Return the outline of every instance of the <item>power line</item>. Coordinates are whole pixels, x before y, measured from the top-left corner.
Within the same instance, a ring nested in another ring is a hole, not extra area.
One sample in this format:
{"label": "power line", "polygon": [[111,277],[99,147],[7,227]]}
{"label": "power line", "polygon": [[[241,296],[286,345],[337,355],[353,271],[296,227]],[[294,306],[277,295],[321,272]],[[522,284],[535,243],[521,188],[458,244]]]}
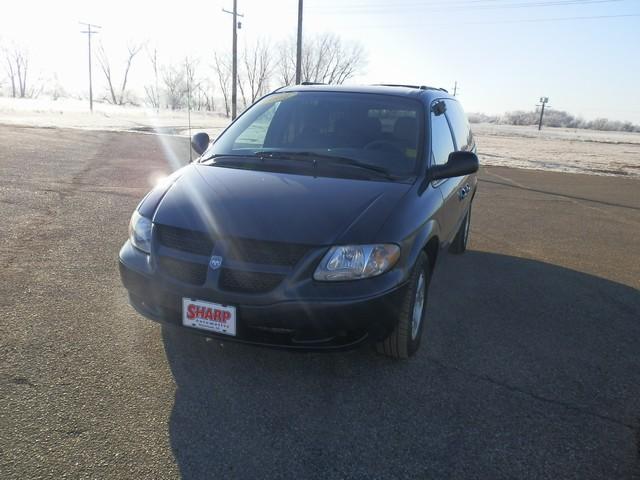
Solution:
{"label": "power line", "polygon": [[640,13],[635,14],[604,15],[586,16],[562,17],[536,18],[537,19],[524,19],[500,21],[476,22],[468,22],[462,24],[471,25],[490,24],[513,23],[532,23],[554,21],[565,21],[582,20],[595,19],[616,18],[635,17],[639,17]]}
{"label": "power line", "polygon": [[[438,23],[429,26],[430,29],[437,28],[448,28],[452,26],[471,25],[513,24],[518,23],[535,23],[544,22],[567,21],[595,20],[604,19],[620,19],[625,18],[640,17],[640,13],[633,13],[631,14],[607,15],[581,16],[565,17],[554,17],[527,19],[499,20],[495,21],[475,22]],[[352,29],[366,29],[373,28],[378,29],[401,28],[406,28],[419,27],[424,28],[424,23],[420,24],[404,24],[365,25],[354,25]]]}
{"label": "power line", "polygon": [[330,7],[326,5],[310,7],[319,13],[325,12],[330,13],[353,14],[359,14],[363,12],[377,14],[386,13],[399,10],[398,8],[408,8],[435,11],[468,10],[494,10],[551,7],[576,6],[583,5],[593,5],[625,1],[623,0],[550,0],[525,3],[497,4],[481,4],[480,1],[486,2],[491,0],[480,0],[471,2],[455,2],[421,3],[381,4],[374,5],[368,4],[355,4]]}
{"label": "power line", "polygon": [[90,111],[93,112],[93,106],[92,83],[92,58],[91,39],[91,35],[100,33],[94,29],[101,29],[101,26],[84,22],[79,22],[79,24],[84,25],[88,28],[80,32],[87,34],[88,44],[88,61],[89,83],[89,95]]}
{"label": "power line", "polygon": [[[429,1],[425,0],[399,0],[393,4],[392,8],[396,9],[400,7],[418,7],[422,6],[427,7],[450,6],[504,6],[509,7],[515,5],[557,4],[579,4],[623,2],[628,0],[525,0],[521,0],[517,3],[513,3],[513,0],[433,0]],[[366,1],[367,2],[342,4],[343,5],[315,4],[308,7],[314,9],[331,9],[333,10],[341,8],[372,8],[387,7],[391,8],[388,1],[382,1],[378,2]],[[497,2],[503,3],[501,5]]]}

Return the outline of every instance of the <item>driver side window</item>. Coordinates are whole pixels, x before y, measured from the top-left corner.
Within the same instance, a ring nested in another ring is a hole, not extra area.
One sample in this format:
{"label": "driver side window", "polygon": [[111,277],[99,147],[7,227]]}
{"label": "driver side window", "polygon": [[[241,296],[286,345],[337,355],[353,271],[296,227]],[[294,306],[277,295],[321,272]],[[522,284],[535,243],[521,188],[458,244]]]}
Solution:
{"label": "driver side window", "polygon": [[449,154],[455,150],[450,128],[444,112],[437,116],[433,111],[431,114],[431,140],[432,162],[433,165],[442,165],[447,162]]}

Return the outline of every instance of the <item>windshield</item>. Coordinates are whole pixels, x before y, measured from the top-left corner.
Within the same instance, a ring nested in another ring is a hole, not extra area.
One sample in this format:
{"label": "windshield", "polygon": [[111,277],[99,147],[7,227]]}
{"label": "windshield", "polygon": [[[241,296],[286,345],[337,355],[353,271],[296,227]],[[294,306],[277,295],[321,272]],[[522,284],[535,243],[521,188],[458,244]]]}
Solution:
{"label": "windshield", "polygon": [[[335,92],[289,92],[270,95],[259,102],[237,120],[210,148],[202,157],[206,158],[216,155],[254,156],[272,153],[271,157],[285,156],[289,153],[311,153],[321,158],[335,157],[335,161],[329,162],[332,168],[347,168],[357,166],[369,166],[395,176],[406,177],[414,174],[418,163],[422,125],[422,107],[420,101],[387,95]],[[297,156],[287,156],[294,159],[303,157]]]}

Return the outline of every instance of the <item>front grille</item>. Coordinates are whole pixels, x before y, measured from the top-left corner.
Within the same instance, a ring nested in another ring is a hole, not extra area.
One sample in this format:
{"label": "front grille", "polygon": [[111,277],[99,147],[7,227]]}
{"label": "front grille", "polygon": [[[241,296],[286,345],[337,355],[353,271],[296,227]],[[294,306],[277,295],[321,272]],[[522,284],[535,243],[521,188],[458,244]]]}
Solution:
{"label": "front grille", "polygon": [[[224,256],[233,261],[245,263],[276,265],[283,267],[294,267],[307,252],[310,247],[303,245],[232,238],[225,238],[226,246]],[[164,246],[193,254],[208,256],[212,254],[214,247],[214,239],[209,233],[156,224],[155,229],[157,241]],[[250,293],[264,293],[272,290],[280,284],[286,275],[235,270],[224,268],[220,270],[219,287],[223,290]],[[205,283],[209,265],[179,260],[171,257],[161,256],[158,261],[161,272],[179,281],[195,285],[201,285]]]}
{"label": "front grille", "polygon": [[156,229],[158,241],[163,245],[167,247],[199,255],[210,255],[214,245],[214,241],[209,233],[179,228],[160,224],[156,224]]}
{"label": "front grille", "polygon": [[296,265],[303,255],[307,252],[309,247],[304,245],[241,239],[228,239],[228,253],[230,258],[238,261],[250,263],[277,265],[292,267]]}
{"label": "front grille", "polygon": [[182,261],[167,257],[159,257],[159,267],[164,273],[180,281],[195,285],[201,285],[205,282],[207,273],[208,265]]}
{"label": "front grille", "polygon": [[220,288],[225,290],[252,293],[264,293],[272,290],[280,284],[284,277],[283,275],[257,272],[250,272],[226,269],[221,269],[219,280],[219,284]]}

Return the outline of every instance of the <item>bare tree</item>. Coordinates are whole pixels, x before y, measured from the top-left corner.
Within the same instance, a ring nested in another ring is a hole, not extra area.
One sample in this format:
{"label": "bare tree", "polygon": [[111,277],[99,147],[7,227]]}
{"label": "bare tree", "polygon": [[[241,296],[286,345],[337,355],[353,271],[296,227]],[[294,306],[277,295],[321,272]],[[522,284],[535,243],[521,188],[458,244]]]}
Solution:
{"label": "bare tree", "polygon": [[13,98],[19,97],[23,98],[37,95],[36,92],[27,88],[27,80],[29,68],[29,58],[28,51],[14,44],[12,48],[3,48],[6,64],[6,69],[7,75],[11,84],[11,92]]}
{"label": "bare tree", "polygon": [[129,72],[131,68],[132,62],[134,58],[143,48],[144,44],[131,44],[127,45],[128,53],[127,61],[120,90],[120,103],[122,105],[126,89]]}
{"label": "bare tree", "polygon": [[9,78],[11,85],[12,98],[16,98],[17,94],[16,79],[16,75],[14,67],[11,56],[7,50],[5,50],[5,55],[7,71],[7,75]]}
{"label": "bare tree", "polygon": [[199,81],[192,93],[193,103],[195,109],[198,110],[215,111],[214,93],[215,91],[212,82],[208,79]]}
{"label": "bare tree", "polygon": [[214,63],[213,68],[217,76],[218,84],[223,96],[226,117],[230,116],[231,71],[229,56],[220,55],[214,52]]}
{"label": "bare tree", "polygon": [[203,110],[212,111],[214,107],[213,94],[213,85],[209,79],[198,74],[200,64],[200,60],[196,58],[191,58],[187,57],[184,64],[190,104],[191,108],[195,110]]}
{"label": "bare tree", "polygon": [[253,46],[244,48],[241,59],[243,73],[238,83],[245,108],[255,102],[258,98],[267,93],[269,82],[272,72],[272,61],[270,51],[270,45],[264,41],[258,40]]}
{"label": "bare tree", "polygon": [[127,46],[128,54],[126,62],[122,81],[119,94],[117,94],[114,86],[115,80],[111,70],[110,62],[102,44],[99,46],[97,55],[98,61],[107,81],[107,86],[109,90],[110,97],[105,98],[111,103],[119,105],[122,105],[127,101],[125,96],[128,77],[134,58],[140,52],[144,45],[140,43],[137,44],[133,43]]}
{"label": "bare tree", "polygon": [[161,96],[165,98],[167,108],[178,109],[187,106],[189,101],[192,109],[197,110],[214,110],[213,89],[211,81],[198,75],[200,60],[196,58],[188,57],[181,64],[173,65],[161,65],[158,59],[156,48],[148,53],[155,77],[155,85],[145,85],[145,103],[157,109],[161,103]]}
{"label": "bare tree", "polygon": [[187,101],[190,107],[194,108],[193,96],[194,90],[198,89],[199,83],[196,79],[196,70],[200,61],[197,59],[186,57],[184,62],[185,74],[185,79],[188,97],[187,96]]}
{"label": "bare tree", "polygon": [[187,93],[185,65],[181,65],[180,67],[172,66],[166,66],[162,68],[161,74],[162,80],[165,89],[166,107],[174,110],[180,108],[185,105],[186,93]]}
{"label": "bare tree", "polygon": [[159,109],[160,105],[159,76],[159,68],[157,47],[154,47],[152,51],[147,47],[147,53],[153,69],[154,75],[154,84],[144,86],[145,91],[146,103],[157,110]]}
{"label": "bare tree", "polygon": [[111,103],[117,104],[117,100],[114,89],[113,85],[112,76],[111,70],[108,58],[104,49],[104,45],[100,44],[98,49],[97,54],[98,61],[107,81],[107,85],[109,89],[111,99]]}
{"label": "bare tree", "polygon": [[[329,32],[306,40],[303,45],[302,64],[302,81],[332,84],[341,84],[354,76],[362,70],[366,64],[366,54],[361,44],[356,42],[346,42],[336,35]],[[286,85],[293,83],[295,76],[295,39],[292,37],[280,46],[279,71],[279,80]]]}
{"label": "bare tree", "polygon": [[295,40],[292,36],[290,39],[279,43],[278,48],[278,54],[279,54],[277,70],[278,74],[277,79],[280,85],[290,85],[295,82],[296,60],[296,49]]}
{"label": "bare tree", "polygon": [[49,86],[46,92],[51,96],[53,100],[57,100],[63,97],[67,97],[68,95],[66,91],[60,81],[58,74],[55,71],[52,76],[47,83]]}

